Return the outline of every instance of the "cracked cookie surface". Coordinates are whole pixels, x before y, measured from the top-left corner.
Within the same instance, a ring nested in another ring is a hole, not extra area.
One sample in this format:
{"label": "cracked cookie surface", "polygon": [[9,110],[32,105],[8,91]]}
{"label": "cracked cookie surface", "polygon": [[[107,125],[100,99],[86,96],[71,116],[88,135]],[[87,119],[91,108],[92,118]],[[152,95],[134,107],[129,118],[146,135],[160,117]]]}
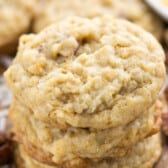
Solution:
{"label": "cracked cookie surface", "polygon": [[96,18],[91,20],[77,17],[73,17],[57,24],[51,26],[36,35],[26,35],[21,38],[20,43],[19,50],[13,63],[5,73],[5,77],[9,87],[18,100],[30,109],[33,113],[34,117],[48,123],[58,123],[61,125],[69,125],[84,128],[92,128],[101,129],[110,128],[126,124],[136,119],[141,114],[154,104],[163,85],[165,79],[164,52],[154,37],[139,27],[133,24],[123,20],[116,20],[109,17]]}

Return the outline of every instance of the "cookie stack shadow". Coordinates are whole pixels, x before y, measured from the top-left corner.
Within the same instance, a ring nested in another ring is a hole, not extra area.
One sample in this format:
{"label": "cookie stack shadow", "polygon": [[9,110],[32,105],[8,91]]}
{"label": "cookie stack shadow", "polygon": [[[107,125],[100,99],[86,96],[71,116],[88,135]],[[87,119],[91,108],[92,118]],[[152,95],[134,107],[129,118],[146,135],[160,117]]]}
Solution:
{"label": "cookie stack shadow", "polygon": [[37,35],[26,35],[21,38],[18,53],[13,63],[5,73],[7,83],[13,94],[13,101],[10,110],[9,118],[13,125],[12,131],[15,144],[15,160],[18,167],[33,168],[133,168],[151,168],[159,158],[161,151],[161,142],[159,133],[161,121],[162,102],[158,100],[158,95],[161,89],[165,79],[164,54],[160,46],[154,37],[139,27],[133,24],[123,20],[115,20],[108,16],[99,18],[89,19],[73,17],[45,29]]}

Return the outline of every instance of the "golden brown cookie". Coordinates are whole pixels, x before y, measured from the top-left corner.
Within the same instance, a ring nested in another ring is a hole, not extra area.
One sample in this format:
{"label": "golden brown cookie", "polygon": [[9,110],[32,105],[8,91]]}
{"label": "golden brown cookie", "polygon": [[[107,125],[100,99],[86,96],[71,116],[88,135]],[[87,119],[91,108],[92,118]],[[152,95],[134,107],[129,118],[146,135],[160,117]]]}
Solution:
{"label": "golden brown cookie", "polygon": [[[83,168],[152,168],[154,164],[158,159],[161,153],[161,146],[160,137],[159,135],[155,135],[139,143],[133,147],[131,152],[126,156],[122,158],[116,159],[105,159],[101,161],[97,162],[93,161],[84,163],[84,165],[80,167]],[[18,167],[19,168],[29,168],[62,168],[62,166],[49,166],[36,161],[27,155],[27,154],[24,150],[23,146],[20,145],[18,151],[15,156],[18,159],[16,159]],[[63,165],[64,168],[78,168],[71,165]]]}
{"label": "golden brown cookie", "polygon": [[94,128],[98,129],[113,128],[119,126],[125,125],[138,118],[141,114],[152,106],[157,99],[160,91],[165,80],[165,76],[164,53],[159,43],[148,33],[139,27],[133,24],[123,20],[116,20],[109,17],[90,19],[74,17],[53,25],[36,35],[26,35],[21,38],[20,43],[19,50],[13,63],[5,73],[5,77],[8,85],[12,92],[20,102],[31,110],[34,117],[47,123],[58,123],[61,125],[69,125],[82,128]]}
{"label": "golden brown cookie", "polygon": [[87,158],[95,159],[100,159],[103,157],[120,157],[126,155],[131,146],[138,142],[144,138],[155,133],[159,131],[160,127],[160,121],[162,109],[160,107],[161,102],[158,101],[155,106],[155,114],[153,108],[141,115],[139,118],[132,122],[127,125],[121,126],[114,128],[104,129],[106,130],[86,129],[76,128],[70,127],[65,129],[61,129],[34,119],[31,112],[29,111],[23,106],[16,101],[14,101],[11,107],[10,112],[10,119],[12,122],[14,127],[12,131],[14,135],[14,139],[20,143],[24,144],[25,149],[32,157],[41,162],[46,163],[51,165],[55,164],[61,164],[69,161],[75,158],[83,158],[84,160]]}

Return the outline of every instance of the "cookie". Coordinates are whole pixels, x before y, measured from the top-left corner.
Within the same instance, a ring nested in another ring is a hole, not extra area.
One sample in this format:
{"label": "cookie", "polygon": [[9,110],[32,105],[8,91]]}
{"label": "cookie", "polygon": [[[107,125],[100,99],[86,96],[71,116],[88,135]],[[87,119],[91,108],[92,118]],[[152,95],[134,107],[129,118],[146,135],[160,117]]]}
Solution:
{"label": "cookie", "polygon": [[103,130],[88,129],[84,129],[69,127],[70,128],[61,129],[48,124],[46,124],[33,118],[32,113],[22,106],[16,101],[12,105],[10,111],[10,119],[14,127],[12,133],[14,135],[14,139],[20,143],[24,144],[26,151],[35,159],[48,164],[61,164],[69,161],[75,158],[81,158],[100,159],[103,157],[120,157],[126,155],[131,146],[138,142],[144,138],[155,133],[159,131],[160,127],[160,122],[161,118],[162,108],[160,108],[160,102],[158,101],[155,106],[155,114],[153,108],[146,112],[137,119],[129,124],[124,126],[120,126],[112,129],[111,128]]}
{"label": "cookie", "polygon": [[91,19],[73,17],[47,28],[37,35],[26,35],[21,38],[18,53],[12,64],[5,73],[5,77],[9,88],[19,101],[33,112],[35,118],[44,122],[52,124],[57,123],[61,125],[68,125],[83,128],[93,128],[98,129],[113,128],[119,126],[125,125],[138,118],[141,114],[152,106],[156,100],[165,80],[165,76],[164,53],[160,45],[154,37],[139,27],[129,22],[122,20],[115,20],[110,17],[106,17]]}
{"label": "cookie", "polygon": [[27,33],[29,31],[30,25],[32,18],[33,12],[34,12],[33,8],[35,3],[35,0],[26,1],[20,0],[0,0],[0,9],[1,13],[0,18],[0,54],[12,53],[17,50],[16,49],[18,40],[21,34]]}
{"label": "cookie", "polygon": [[159,40],[161,40],[163,35],[164,29],[164,27],[163,20],[151,9],[150,8],[143,0],[126,0],[122,1],[118,0],[99,0],[105,5],[113,10],[113,12],[115,15],[115,16],[123,18],[135,23],[139,25],[145,29],[147,31],[151,33]]}
{"label": "cookie", "polygon": [[[105,14],[111,14],[111,11],[101,5],[101,3],[99,3],[99,0],[95,0],[89,1],[91,0],[85,0],[85,2],[84,4],[82,0],[73,0],[67,1],[65,0],[61,1],[57,1],[52,0],[48,1],[40,1],[40,3],[38,3],[35,13],[35,18],[33,30],[36,32],[38,32],[40,31],[47,26],[55,22],[58,22],[64,19],[69,16],[78,16],[82,17],[93,18],[97,16],[101,16]],[[93,6],[94,6],[94,8],[90,7]]]}
{"label": "cookie", "polygon": [[[155,135],[139,143],[133,147],[131,153],[126,156],[122,158],[114,159],[105,159],[101,161],[97,162],[93,161],[91,162],[87,162],[82,166],[80,167],[85,168],[85,167],[90,168],[143,168],[152,168],[154,164],[158,159],[161,153],[161,146],[160,137],[159,135]],[[36,161],[27,155],[22,145],[20,145],[18,151],[15,156],[17,159],[16,158],[18,168],[44,168],[60,168],[63,166],[49,166]],[[64,165],[65,168],[78,168],[73,165]]]}
{"label": "cookie", "polygon": [[[49,1],[42,1],[39,4],[35,14],[34,31],[38,32],[44,28],[52,23],[57,22],[66,18],[70,16],[78,16],[83,17],[92,18],[96,16],[101,16],[105,14],[108,14],[119,18],[123,18],[135,23],[141,26],[145,29],[153,34],[156,38],[160,40],[162,38],[163,30],[163,22],[145,3],[141,0],[126,0],[122,1],[116,0],[96,0],[88,1],[90,0],[85,0],[84,4],[82,0],[70,0],[68,1],[64,0],[58,1],[53,0]],[[91,7],[94,6],[94,8]]]}

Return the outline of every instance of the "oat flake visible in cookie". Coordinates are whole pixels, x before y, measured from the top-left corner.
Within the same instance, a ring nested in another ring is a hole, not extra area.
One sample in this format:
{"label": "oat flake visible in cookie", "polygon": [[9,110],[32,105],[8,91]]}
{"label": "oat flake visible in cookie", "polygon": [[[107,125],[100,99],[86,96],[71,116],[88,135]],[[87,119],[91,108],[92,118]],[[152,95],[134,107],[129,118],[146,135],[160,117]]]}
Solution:
{"label": "oat flake visible in cookie", "polygon": [[164,61],[164,53],[160,45],[154,37],[139,27],[133,24],[123,20],[115,20],[110,17],[95,18],[91,20],[77,17],[73,17],[49,27],[45,29],[36,35],[26,35],[21,38],[18,53],[13,63],[5,73],[6,80],[9,87],[18,100],[33,111],[34,117],[49,123],[54,123],[65,124],[78,127],[90,127],[100,129],[108,128],[126,124],[134,120],[147,109],[152,106],[156,100],[165,80],[166,75]]}

